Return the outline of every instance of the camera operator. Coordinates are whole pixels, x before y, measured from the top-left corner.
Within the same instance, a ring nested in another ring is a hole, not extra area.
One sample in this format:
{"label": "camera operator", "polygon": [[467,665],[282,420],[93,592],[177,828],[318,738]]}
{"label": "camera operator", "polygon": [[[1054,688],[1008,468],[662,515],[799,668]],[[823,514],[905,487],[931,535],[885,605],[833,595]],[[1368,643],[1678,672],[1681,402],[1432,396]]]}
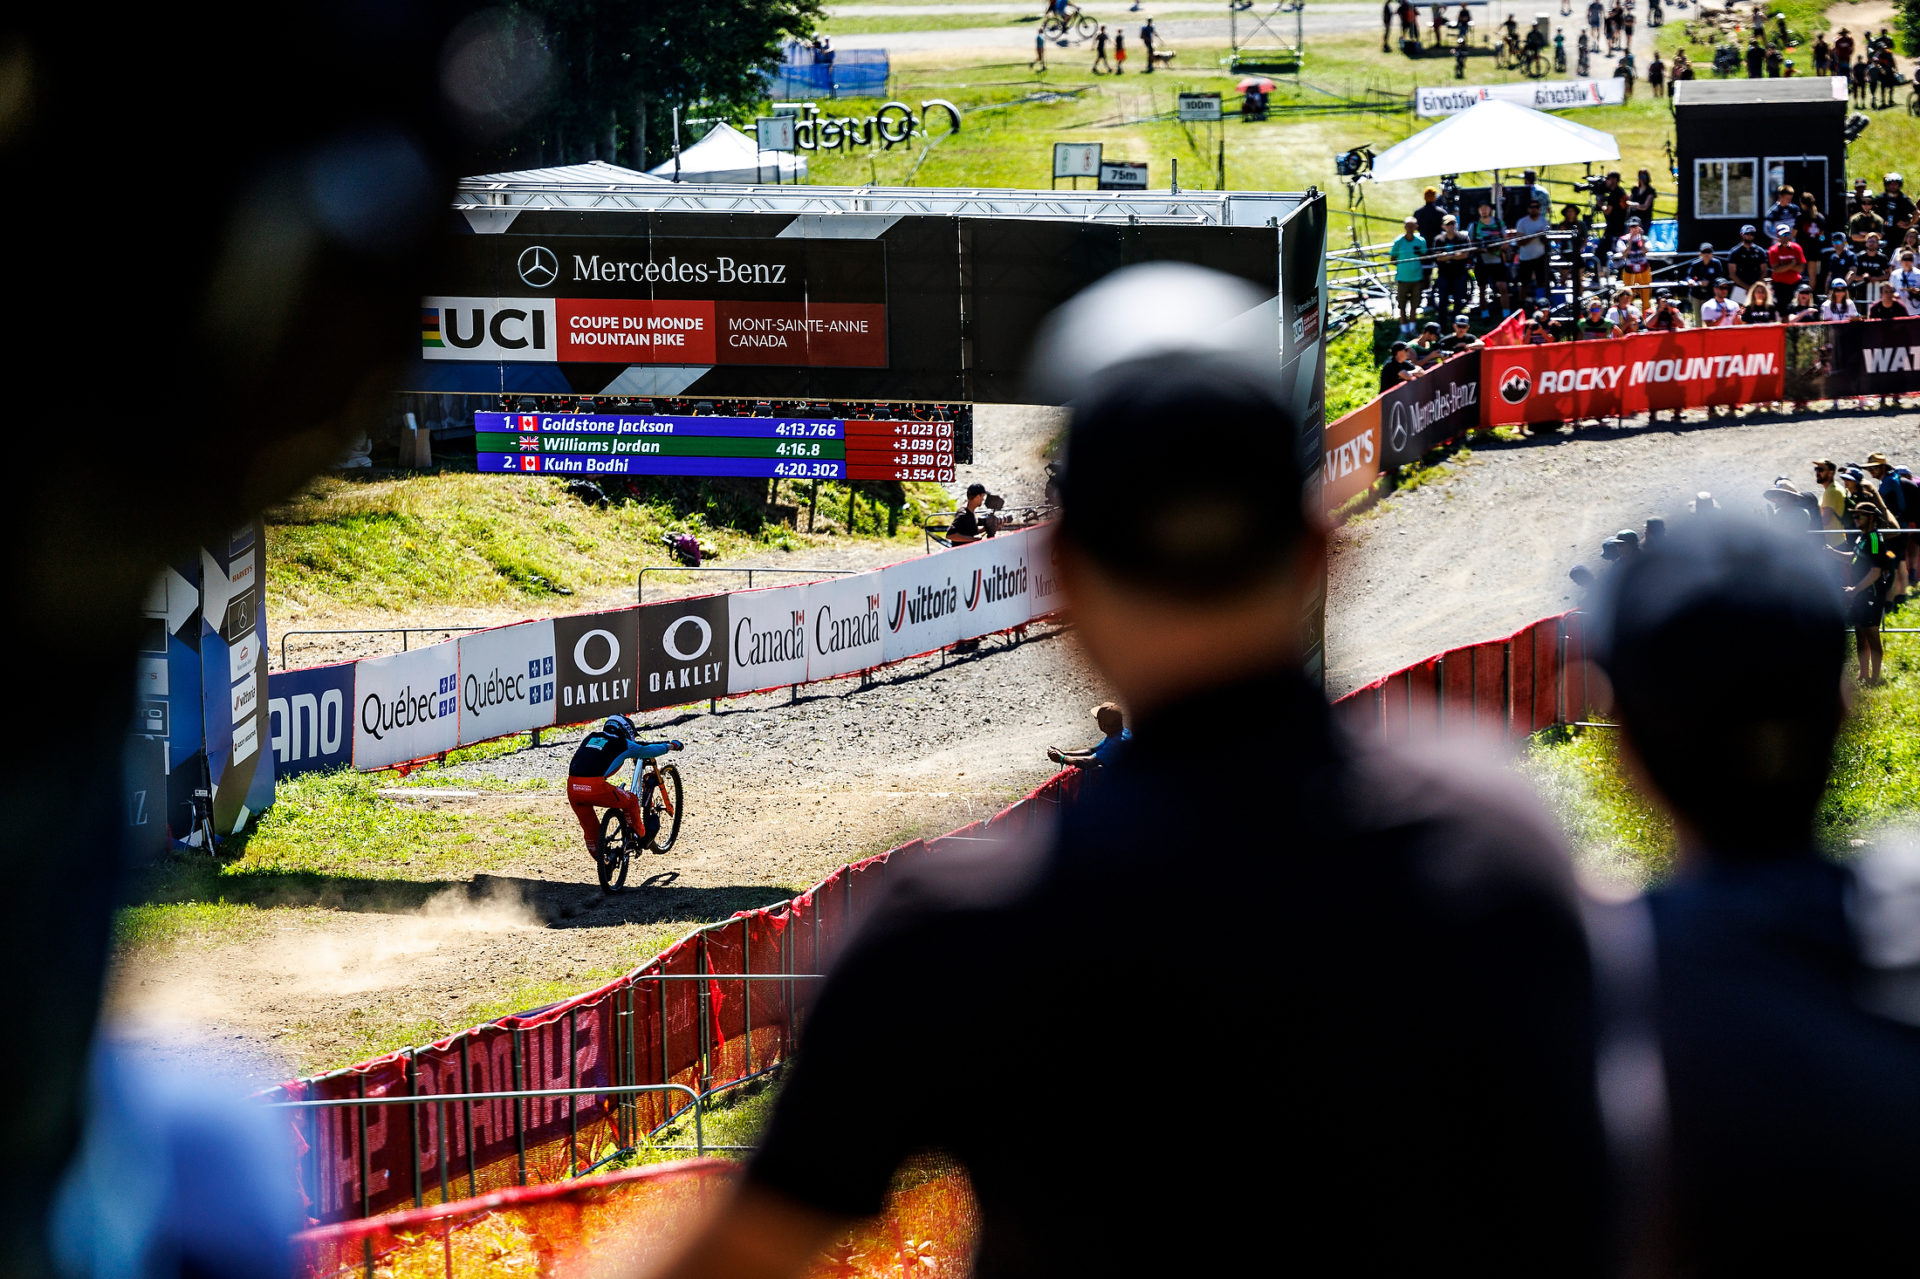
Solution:
{"label": "camera operator", "polygon": [[1590,178],[1587,188],[1591,193],[1595,215],[1603,219],[1603,237],[1596,254],[1596,270],[1604,270],[1617,242],[1626,232],[1629,213],[1629,192],[1622,187],[1619,171],[1609,171],[1598,187],[1592,186]]}

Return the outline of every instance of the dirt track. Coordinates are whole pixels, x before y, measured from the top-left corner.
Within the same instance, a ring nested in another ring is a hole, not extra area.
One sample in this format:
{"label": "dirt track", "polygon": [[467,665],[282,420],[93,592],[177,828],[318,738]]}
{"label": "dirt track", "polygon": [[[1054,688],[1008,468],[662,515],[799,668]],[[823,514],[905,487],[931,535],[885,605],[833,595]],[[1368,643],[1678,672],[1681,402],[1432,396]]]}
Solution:
{"label": "dirt track", "polygon": [[[207,1058],[186,1033],[214,1044],[213,1059],[259,1083],[362,1056],[360,1027],[415,1027],[420,1041],[472,1023],[474,1008],[536,980],[584,989],[587,971],[636,964],[693,924],[786,896],[846,860],[922,831],[941,831],[987,814],[1049,773],[1042,747],[1089,737],[1088,709],[1104,692],[1064,634],[1036,627],[1037,639],[941,666],[936,658],[907,663],[864,691],[849,680],[810,689],[796,704],[783,692],[733,702],[721,715],[651,721],[647,731],[684,738],[689,817],[678,848],[635,867],[636,892],[602,898],[557,789],[427,801],[476,807],[524,832],[511,856],[492,853],[491,875],[373,886],[363,881],[262,914],[257,926],[208,945],[151,947],[120,967],[112,1001],[117,1020],[157,1053]],[[1336,539],[1328,641],[1332,693],[1449,646],[1502,633],[1573,603],[1565,572],[1605,535],[1657,513],[1675,518],[1695,491],[1709,488],[1729,507],[1751,507],[1774,474],[1802,475],[1816,453],[1855,459],[1878,447],[1908,458],[1920,453],[1920,421],[1891,413],[1660,431],[1641,429],[1479,447],[1445,479],[1394,497]],[[1038,473],[1038,448],[1058,427],[1051,414],[1012,416],[981,450],[976,474],[1020,501]],[[557,778],[574,739],[566,734],[526,751],[435,777],[436,784],[457,788],[462,778]]]}
{"label": "dirt track", "polygon": [[1501,635],[1578,603],[1567,572],[1576,562],[1598,563],[1598,543],[1656,514],[1677,522],[1698,491],[1712,492],[1723,509],[1758,513],[1764,504],[1760,492],[1783,473],[1803,488],[1811,484],[1810,460],[1818,455],[1857,461],[1876,449],[1900,459],[1920,459],[1920,417],[1889,411],[1786,418],[1765,414],[1713,424],[1690,420],[1682,429],[1633,427],[1478,446],[1442,481],[1397,495],[1337,536],[1334,552],[1327,641],[1330,693],[1336,695],[1452,645]]}

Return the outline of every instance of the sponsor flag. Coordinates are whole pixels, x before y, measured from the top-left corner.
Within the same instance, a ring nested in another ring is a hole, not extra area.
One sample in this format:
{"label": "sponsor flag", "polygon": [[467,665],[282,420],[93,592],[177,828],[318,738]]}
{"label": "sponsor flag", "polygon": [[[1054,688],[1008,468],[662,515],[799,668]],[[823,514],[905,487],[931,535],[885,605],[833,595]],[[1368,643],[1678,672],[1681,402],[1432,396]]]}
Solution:
{"label": "sponsor flag", "polygon": [[1497,326],[1486,334],[1482,339],[1485,346],[1490,347],[1516,345],[1520,345],[1525,324],[1525,309],[1516,309]]}

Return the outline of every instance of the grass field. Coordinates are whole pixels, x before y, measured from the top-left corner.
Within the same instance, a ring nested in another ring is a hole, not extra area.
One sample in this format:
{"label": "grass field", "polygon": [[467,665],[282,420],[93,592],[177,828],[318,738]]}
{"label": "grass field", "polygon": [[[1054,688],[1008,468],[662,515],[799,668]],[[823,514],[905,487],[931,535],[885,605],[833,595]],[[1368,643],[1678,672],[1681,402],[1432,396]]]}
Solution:
{"label": "grass field", "polygon": [[[1180,42],[1178,69],[1152,75],[1093,76],[1080,49],[1050,51],[1051,67],[1043,77],[1009,54],[959,60],[950,52],[902,52],[894,56],[894,96],[911,103],[938,96],[959,104],[964,114],[961,132],[896,148],[812,154],[810,182],[829,185],[871,183],[930,186],[1047,188],[1053,141],[1102,142],[1106,159],[1147,162],[1152,186],[1164,189],[1177,158],[1183,188],[1212,189],[1216,185],[1221,142],[1225,143],[1225,186],[1237,190],[1302,190],[1312,185],[1329,192],[1335,213],[1333,243],[1350,239],[1346,194],[1334,171],[1333,156],[1363,143],[1382,150],[1430,123],[1402,109],[1344,114],[1310,114],[1346,101],[1377,100],[1399,109],[1418,84],[1452,83],[1450,62],[1381,55],[1376,37],[1311,37],[1301,78],[1279,77],[1275,117],[1267,122],[1190,125],[1150,118],[1172,111],[1179,90],[1222,91],[1231,110],[1237,103],[1223,45]],[[1652,98],[1642,85],[1627,104],[1568,112],[1565,117],[1615,135],[1622,153],[1618,166],[1629,181],[1637,168],[1649,168],[1663,192],[1658,215],[1672,216],[1673,183],[1665,149],[1673,134],[1669,98]],[[1868,112],[1874,123],[1850,150],[1849,168],[1869,175],[1910,164],[1920,149],[1920,122],[1899,109]],[[1368,243],[1391,239],[1401,217],[1417,203],[1423,181],[1363,185],[1367,219],[1359,223],[1358,238]],[[1519,81],[1520,74],[1497,69],[1487,57],[1469,62],[1468,83]],[[1820,22],[1821,0],[1789,0],[1789,22],[1799,29]],[[830,115],[865,115],[878,100],[844,100],[830,105]],[[1681,23],[1672,20],[1662,31],[1663,48],[1682,44]],[[1548,186],[1582,175],[1578,167],[1548,172]],[[966,15],[969,25],[996,25],[991,16]],[[1703,43],[1690,48],[1710,62],[1710,47]]]}
{"label": "grass field", "polygon": [[[1857,713],[1842,735],[1835,753],[1835,771],[1818,818],[1818,840],[1829,855],[1845,858],[1856,840],[1871,839],[1882,826],[1920,821],[1920,663],[1920,635],[1887,635],[1884,686],[1859,691]],[[1615,732],[1603,730],[1554,730],[1539,737],[1521,762],[1521,770],[1557,815],[1584,860],[1597,871],[1634,883],[1654,883],[1672,871],[1674,853],[1672,824],[1632,788],[1621,767]],[[1920,627],[1920,603],[1910,603],[1887,620],[1887,627]]]}

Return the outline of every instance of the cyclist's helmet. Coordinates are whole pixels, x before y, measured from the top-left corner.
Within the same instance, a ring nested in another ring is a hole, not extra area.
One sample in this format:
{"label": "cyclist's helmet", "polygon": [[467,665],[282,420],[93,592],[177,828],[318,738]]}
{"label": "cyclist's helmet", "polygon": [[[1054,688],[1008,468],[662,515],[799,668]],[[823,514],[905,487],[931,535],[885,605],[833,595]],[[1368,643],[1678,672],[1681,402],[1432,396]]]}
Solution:
{"label": "cyclist's helmet", "polygon": [[603,732],[628,740],[635,738],[636,730],[632,722],[627,716],[619,714],[608,717],[603,726]]}

